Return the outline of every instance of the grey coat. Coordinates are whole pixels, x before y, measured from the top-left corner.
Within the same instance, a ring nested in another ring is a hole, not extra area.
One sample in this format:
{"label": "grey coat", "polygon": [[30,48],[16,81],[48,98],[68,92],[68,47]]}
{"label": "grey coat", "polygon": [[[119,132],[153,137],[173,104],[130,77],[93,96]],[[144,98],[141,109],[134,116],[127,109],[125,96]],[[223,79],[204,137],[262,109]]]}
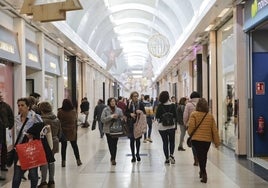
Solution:
{"label": "grey coat", "polygon": [[117,107],[115,107],[115,111],[113,114],[111,108],[108,105],[103,111],[101,115],[101,120],[103,124],[103,131],[104,133],[108,133],[109,135],[110,131],[110,127],[112,124],[112,119],[113,121],[112,115],[114,114],[118,114],[120,116],[117,118],[123,118],[123,113],[121,109]]}

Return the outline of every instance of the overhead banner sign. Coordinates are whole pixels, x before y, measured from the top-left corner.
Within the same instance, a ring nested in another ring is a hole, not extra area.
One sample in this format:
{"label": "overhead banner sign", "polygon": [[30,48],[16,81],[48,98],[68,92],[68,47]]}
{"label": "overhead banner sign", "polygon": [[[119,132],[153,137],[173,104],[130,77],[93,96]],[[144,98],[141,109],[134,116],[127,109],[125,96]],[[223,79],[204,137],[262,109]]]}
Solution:
{"label": "overhead banner sign", "polygon": [[64,20],[66,19],[66,13],[67,11],[80,10],[82,9],[82,7],[79,1],[80,0],[24,0],[24,2],[20,11],[20,14],[26,14],[29,16],[33,16],[33,20],[35,21],[46,22]]}

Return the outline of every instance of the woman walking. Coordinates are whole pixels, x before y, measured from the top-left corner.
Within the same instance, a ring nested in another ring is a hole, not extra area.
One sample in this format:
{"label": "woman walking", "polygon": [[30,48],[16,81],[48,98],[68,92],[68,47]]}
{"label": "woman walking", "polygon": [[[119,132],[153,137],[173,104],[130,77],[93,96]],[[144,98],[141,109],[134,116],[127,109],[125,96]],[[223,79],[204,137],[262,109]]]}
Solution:
{"label": "woman walking", "polygon": [[[142,136],[138,138],[135,138],[134,135],[134,124],[136,121],[138,115],[144,113],[145,115],[145,109],[143,103],[138,100],[139,95],[138,92],[135,91],[130,94],[130,100],[127,105],[126,114],[125,114],[127,117],[127,122],[130,129],[130,135],[129,137],[130,141],[130,145],[132,156],[131,162],[141,161],[140,154],[140,140]],[[136,155],[135,152],[135,143],[136,145]]]}
{"label": "woman walking", "polygon": [[112,97],[108,99],[108,105],[107,107],[103,109],[101,116],[101,120],[104,124],[103,129],[103,131],[106,135],[108,145],[111,157],[110,159],[112,165],[116,165],[116,155],[117,149],[118,137],[111,136],[110,133],[110,128],[113,122],[118,121],[123,118],[123,114],[121,109],[116,106],[116,99]]}
{"label": "woman walking", "polygon": [[[158,129],[162,139],[163,143],[163,149],[166,160],[165,159],[165,164],[169,165],[171,162],[171,164],[175,164],[174,152],[175,146],[175,131],[176,129],[175,122],[177,122],[177,115],[176,108],[175,104],[171,103],[169,100],[169,95],[168,91],[162,91],[159,96],[159,100],[160,104],[158,106],[155,116],[159,123],[158,124]],[[168,112],[173,114],[172,115],[174,116],[170,117],[174,120],[172,124],[168,126],[164,126],[163,121],[164,119],[163,114]]]}
{"label": "woman walking", "polygon": [[[211,144],[212,141],[215,145],[217,148],[220,144],[220,141],[218,131],[217,129],[215,120],[212,114],[209,113],[209,108],[206,99],[202,98],[201,97],[197,103],[195,111],[191,113],[189,120],[188,134],[191,135],[194,130],[196,129],[192,137],[192,144],[196,150],[196,154],[199,162],[199,166],[200,170],[199,175],[200,178],[202,183],[207,183],[207,174],[206,170],[207,158],[207,154]],[[198,124],[200,126],[197,128]]]}
{"label": "woman walking", "polygon": [[[41,102],[39,105],[39,109],[41,113],[41,116],[45,125],[50,125],[50,127],[52,134],[53,145],[52,148],[53,155],[59,152],[59,138],[61,134],[61,125],[59,120],[55,114],[53,113],[51,104],[48,102]],[[55,164],[56,163],[52,162],[40,167],[41,171],[41,184],[37,187],[40,188],[46,188],[46,187],[50,188],[54,188],[55,186],[54,178],[55,172]],[[47,184],[46,178],[47,180],[47,172],[49,172],[49,180]]]}
{"label": "woman walking", "polygon": [[[27,135],[23,134],[19,134],[19,132],[24,133],[28,131],[35,123],[42,122],[42,121],[41,117],[32,110],[31,111],[30,103],[28,99],[29,98],[21,98],[17,100],[18,110],[19,114],[15,117],[15,130],[16,134],[14,135],[20,136],[16,139],[18,139],[18,144],[26,142],[28,140]],[[17,156],[14,162],[14,173],[12,183],[12,188],[19,188],[20,186],[22,177],[26,170],[22,170],[21,168],[18,164],[18,159]],[[38,183],[38,170],[37,166],[36,168],[29,169],[29,178],[31,182],[31,188],[36,188]]]}
{"label": "woman walking", "polygon": [[76,112],[72,103],[69,99],[64,99],[62,103],[62,107],[58,110],[57,118],[58,117],[61,123],[62,130],[61,143],[61,151],[62,163],[62,167],[66,167],[66,157],[67,141],[70,141],[76,159],[77,165],[78,166],[82,165],[82,163],[80,159],[79,148],[78,150],[77,139],[77,112]]}
{"label": "woman walking", "polygon": [[185,149],[183,147],[184,138],[186,133],[186,126],[183,121],[183,115],[185,107],[187,100],[187,98],[186,97],[182,97],[179,101],[178,108],[177,106],[178,117],[178,121],[180,128],[180,140],[178,148],[178,151],[185,151]]}

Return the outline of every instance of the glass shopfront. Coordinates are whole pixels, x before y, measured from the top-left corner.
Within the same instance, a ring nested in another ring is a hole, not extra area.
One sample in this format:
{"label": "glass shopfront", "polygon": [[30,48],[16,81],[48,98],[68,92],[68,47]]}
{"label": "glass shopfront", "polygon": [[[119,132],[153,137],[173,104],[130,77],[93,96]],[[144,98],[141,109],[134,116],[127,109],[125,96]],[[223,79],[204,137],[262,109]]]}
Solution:
{"label": "glass shopfront", "polygon": [[235,42],[233,30],[233,19],[231,19],[217,31],[217,47],[218,81],[218,90],[219,88],[218,97],[218,109],[219,115],[218,124],[221,137],[224,144],[231,149],[235,149],[236,141],[236,127],[234,121],[234,97],[235,99],[234,90],[235,86],[236,88],[235,79],[235,65],[236,67],[235,60],[236,55],[235,48]]}

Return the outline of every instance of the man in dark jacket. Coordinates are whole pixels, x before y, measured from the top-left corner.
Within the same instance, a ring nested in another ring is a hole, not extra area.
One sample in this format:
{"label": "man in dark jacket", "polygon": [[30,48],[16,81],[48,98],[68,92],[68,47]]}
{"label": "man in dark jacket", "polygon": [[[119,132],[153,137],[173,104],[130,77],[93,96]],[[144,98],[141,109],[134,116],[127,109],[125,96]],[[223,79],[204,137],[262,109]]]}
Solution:
{"label": "man in dark jacket", "polygon": [[[8,104],[3,101],[3,97],[1,91],[0,94],[0,143],[2,147],[1,148],[1,171],[5,171],[9,170],[6,167],[7,148],[6,141],[6,128],[10,129],[13,128],[14,124],[14,116],[13,112],[11,108]],[[1,177],[0,179],[1,181]]]}
{"label": "man in dark jacket", "polygon": [[104,134],[103,131],[103,123],[101,121],[101,115],[103,111],[103,110],[106,106],[101,98],[100,100],[99,98],[98,103],[94,110],[94,114],[93,119],[97,120],[98,121],[98,125],[100,134],[100,136],[102,139]]}

